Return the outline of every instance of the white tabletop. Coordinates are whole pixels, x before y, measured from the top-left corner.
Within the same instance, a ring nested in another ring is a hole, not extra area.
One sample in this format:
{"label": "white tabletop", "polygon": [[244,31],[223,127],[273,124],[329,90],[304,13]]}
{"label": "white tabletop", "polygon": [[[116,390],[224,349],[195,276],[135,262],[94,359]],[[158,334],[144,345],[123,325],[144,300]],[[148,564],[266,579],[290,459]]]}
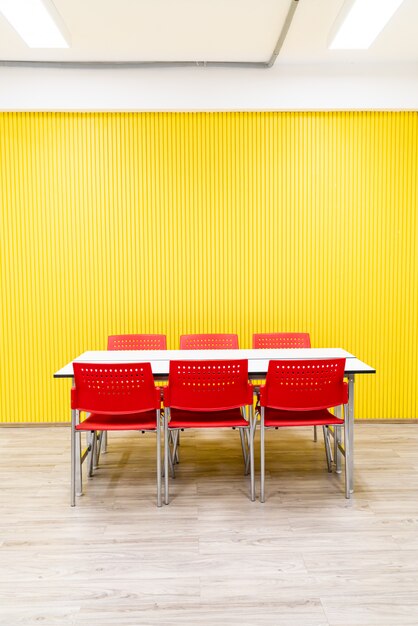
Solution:
{"label": "white tabletop", "polygon": [[[91,363],[118,363],[151,362],[153,374],[157,377],[168,377],[170,360],[215,360],[248,359],[248,366],[249,376],[253,378],[265,376],[268,369],[268,362],[273,359],[280,360],[289,359],[293,360],[306,359],[339,358],[346,358],[345,374],[364,373],[375,373],[375,369],[341,348],[303,348],[299,349],[248,349],[226,350],[173,350],[139,351],[135,350],[125,351],[86,351],[73,361]],[[53,374],[55,378],[68,378],[73,376],[72,361]]]}

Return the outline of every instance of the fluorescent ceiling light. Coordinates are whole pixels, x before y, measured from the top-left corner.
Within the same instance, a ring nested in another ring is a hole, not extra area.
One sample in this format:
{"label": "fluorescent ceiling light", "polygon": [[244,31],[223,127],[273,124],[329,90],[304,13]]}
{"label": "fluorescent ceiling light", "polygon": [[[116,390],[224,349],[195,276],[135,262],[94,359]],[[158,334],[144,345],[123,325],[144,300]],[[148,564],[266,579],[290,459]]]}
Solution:
{"label": "fluorescent ceiling light", "polygon": [[69,48],[69,38],[64,25],[54,5],[48,0],[0,0],[0,11],[6,19],[28,46],[32,48]]}
{"label": "fluorescent ceiling light", "polygon": [[338,20],[339,27],[329,47],[331,49],[368,49],[375,39],[391,18],[404,0],[352,0],[343,7],[343,11]]}

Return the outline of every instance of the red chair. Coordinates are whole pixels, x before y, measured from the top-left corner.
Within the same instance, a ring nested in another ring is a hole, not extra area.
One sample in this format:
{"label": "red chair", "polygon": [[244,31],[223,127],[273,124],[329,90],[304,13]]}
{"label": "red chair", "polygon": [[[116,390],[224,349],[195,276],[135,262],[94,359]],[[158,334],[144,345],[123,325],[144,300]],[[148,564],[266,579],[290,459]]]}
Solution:
{"label": "red chair", "polygon": [[[187,350],[234,349],[239,349],[238,336],[237,334],[189,334],[180,336],[180,350]],[[180,442],[180,436],[178,431],[176,434],[176,454],[175,459],[177,463],[179,461],[178,450],[178,446]],[[242,435],[242,431],[240,431],[243,455],[245,459],[246,449]]]}
{"label": "red chair", "polygon": [[[71,506],[75,505],[76,468],[79,463],[80,478],[82,462],[89,457],[89,476],[93,474],[94,459],[97,454],[95,448],[97,443],[96,432],[119,431],[148,431],[156,433],[157,447],[157,505],[161,507],[161,420],[160,416],[161,390],[155,386],[150,363],[114,364],[93,364],[76,362],[73,364],[75,385],[72,389],[71,466]],[[76,441],[82,431],[91,433],[87,450],[82,455],[80,440]],[[80,421],[79,416],[80,411],[88,414],[84,421]]]}
{"label": "red chair", "polygon": [[[310,336],[309,333],[301,333],[269,333],[253,334],[253,349],[286,349],[307,348],[311,348]],[[314,430],[314,441],[317,442],[317,429],[315,425]],[[256,409],[259,409],[258,399]]]}
{"label": "red chair", "polygon": [[181,335],[180,340],[180,350],[186,350],[231,349],[239,349],[238,334],[190,334],[188,335]]}
{"label": "red chair", "polygon": [[122,335],[113,335],[108,337],[108,350],[167,350],[167,345],[166,336],[162,334],[126,334]]}
{"label": "red chair", "polygon": [[[124,350],[128,351],[133,350],[167,350],[167,344],[166,335],[162,334],[123,334],[121,335],[112,335],[108,337],[108,343],[107,350],[112,351],[119,351]],[[105,432],[104,435],[101,439],[101,447],[103,452],[106,452],[107,446],[107,435]]]}
{"label": "red chair", "polygon": [[253,349],[270,349],[293,348],[311,348],[310,337],[308,333],[265,333],[261,334],[253,334]]}
{"label": "red chair", "polygon": [[345,359],[320,359],[316,360],[270,360],[265,384],[260,389],[261,419],[260,423],[261,435],[261,478],[260,501],[264,503],[265,461],[265,428],[308,426],[324,426],[324,438],[327,457],[328,471],[331,471],[331,452],[328,428],[331,424],[335,427],[344,426],[345,483],[346,497],[349,498],[349,453],[348,420],[343,420],[330,413],[329,408],[344,405],[344,415],[348,415],[348,386],[344,381]]}
{"label": "red chair", "polygon": [[[251,501],[255,500],[254,471],[254,435],[256,423],[253,414],[253,387],[248,381],[248,360],[222,360],[194,361],[171,361],[170,365],[168,386],[164,390],[164,418],[165,440],[167,442],[169,433],[177,434],[180,429],[200,428],[239,428],[241,435],[241,443],[245,438],[244,433],[248,433],[249,449],[244,457],[246,468],[249,462],[251,479]],[[169,447],[165,446],[165,501],[168,505],[168,485]],[[176,451],[174,447],[171,460],[172,466]]]}

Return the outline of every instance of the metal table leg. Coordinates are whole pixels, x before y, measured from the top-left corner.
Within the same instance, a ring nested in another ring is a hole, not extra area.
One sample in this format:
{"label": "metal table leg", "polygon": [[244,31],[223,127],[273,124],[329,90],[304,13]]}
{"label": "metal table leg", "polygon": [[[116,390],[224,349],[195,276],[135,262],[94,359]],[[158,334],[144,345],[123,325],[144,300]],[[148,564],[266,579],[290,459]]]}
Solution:
{"label": "metal table leg", "polygon": [[[76,479],[76,495],[81,497],[82,493],[82,472],[81,449],[81,432],[77,430],[75,437],[75,449],[76,465],[75,469]],[[75,423],[77,426],[80,422],[80,413],[77,409],[75,412]]]}
{"label": "metal table leg", "polygon": [[[341,453],[339,449],[339,445],[341,445],[341,426],[334,425],[334,457],[335,469],[337,474],[341,474]],[[341,406],[339,406],[334,408],[334,413],[336,417],[341,418]]]}
{"label": "metal table leg", "polygon": [[350,487],[350,493],[354,492],[354,381],[355,377],[354,374],[349,374],[348,377],[349,392],[348,407],[348,414],[349,436],[349,447],[350,455],[349,453]]}

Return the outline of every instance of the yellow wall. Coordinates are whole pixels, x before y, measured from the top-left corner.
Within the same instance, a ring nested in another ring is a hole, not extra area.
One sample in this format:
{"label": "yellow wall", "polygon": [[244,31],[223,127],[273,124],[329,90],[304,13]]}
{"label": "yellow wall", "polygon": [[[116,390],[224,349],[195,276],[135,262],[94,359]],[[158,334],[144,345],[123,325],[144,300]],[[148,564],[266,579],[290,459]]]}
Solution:
{"label": "yellow wall", "polygon": [[166,332],[169,347],[176,348],[181,332],[239,332],[241,347],[250,347],[252,331],[310,331],[313,345],[343,347],[377,368],[377,376],[357,377],[356,414],[366,418],[418,418],[417,309],[417,249],[418,113],[339,113],[84,114],[0,113],[1,292],[0,417],[2,422],[51,422],[68,420],[69,381],[53,380],[53,372],[86,349],[105,349],[108,334],[139,332]]}

